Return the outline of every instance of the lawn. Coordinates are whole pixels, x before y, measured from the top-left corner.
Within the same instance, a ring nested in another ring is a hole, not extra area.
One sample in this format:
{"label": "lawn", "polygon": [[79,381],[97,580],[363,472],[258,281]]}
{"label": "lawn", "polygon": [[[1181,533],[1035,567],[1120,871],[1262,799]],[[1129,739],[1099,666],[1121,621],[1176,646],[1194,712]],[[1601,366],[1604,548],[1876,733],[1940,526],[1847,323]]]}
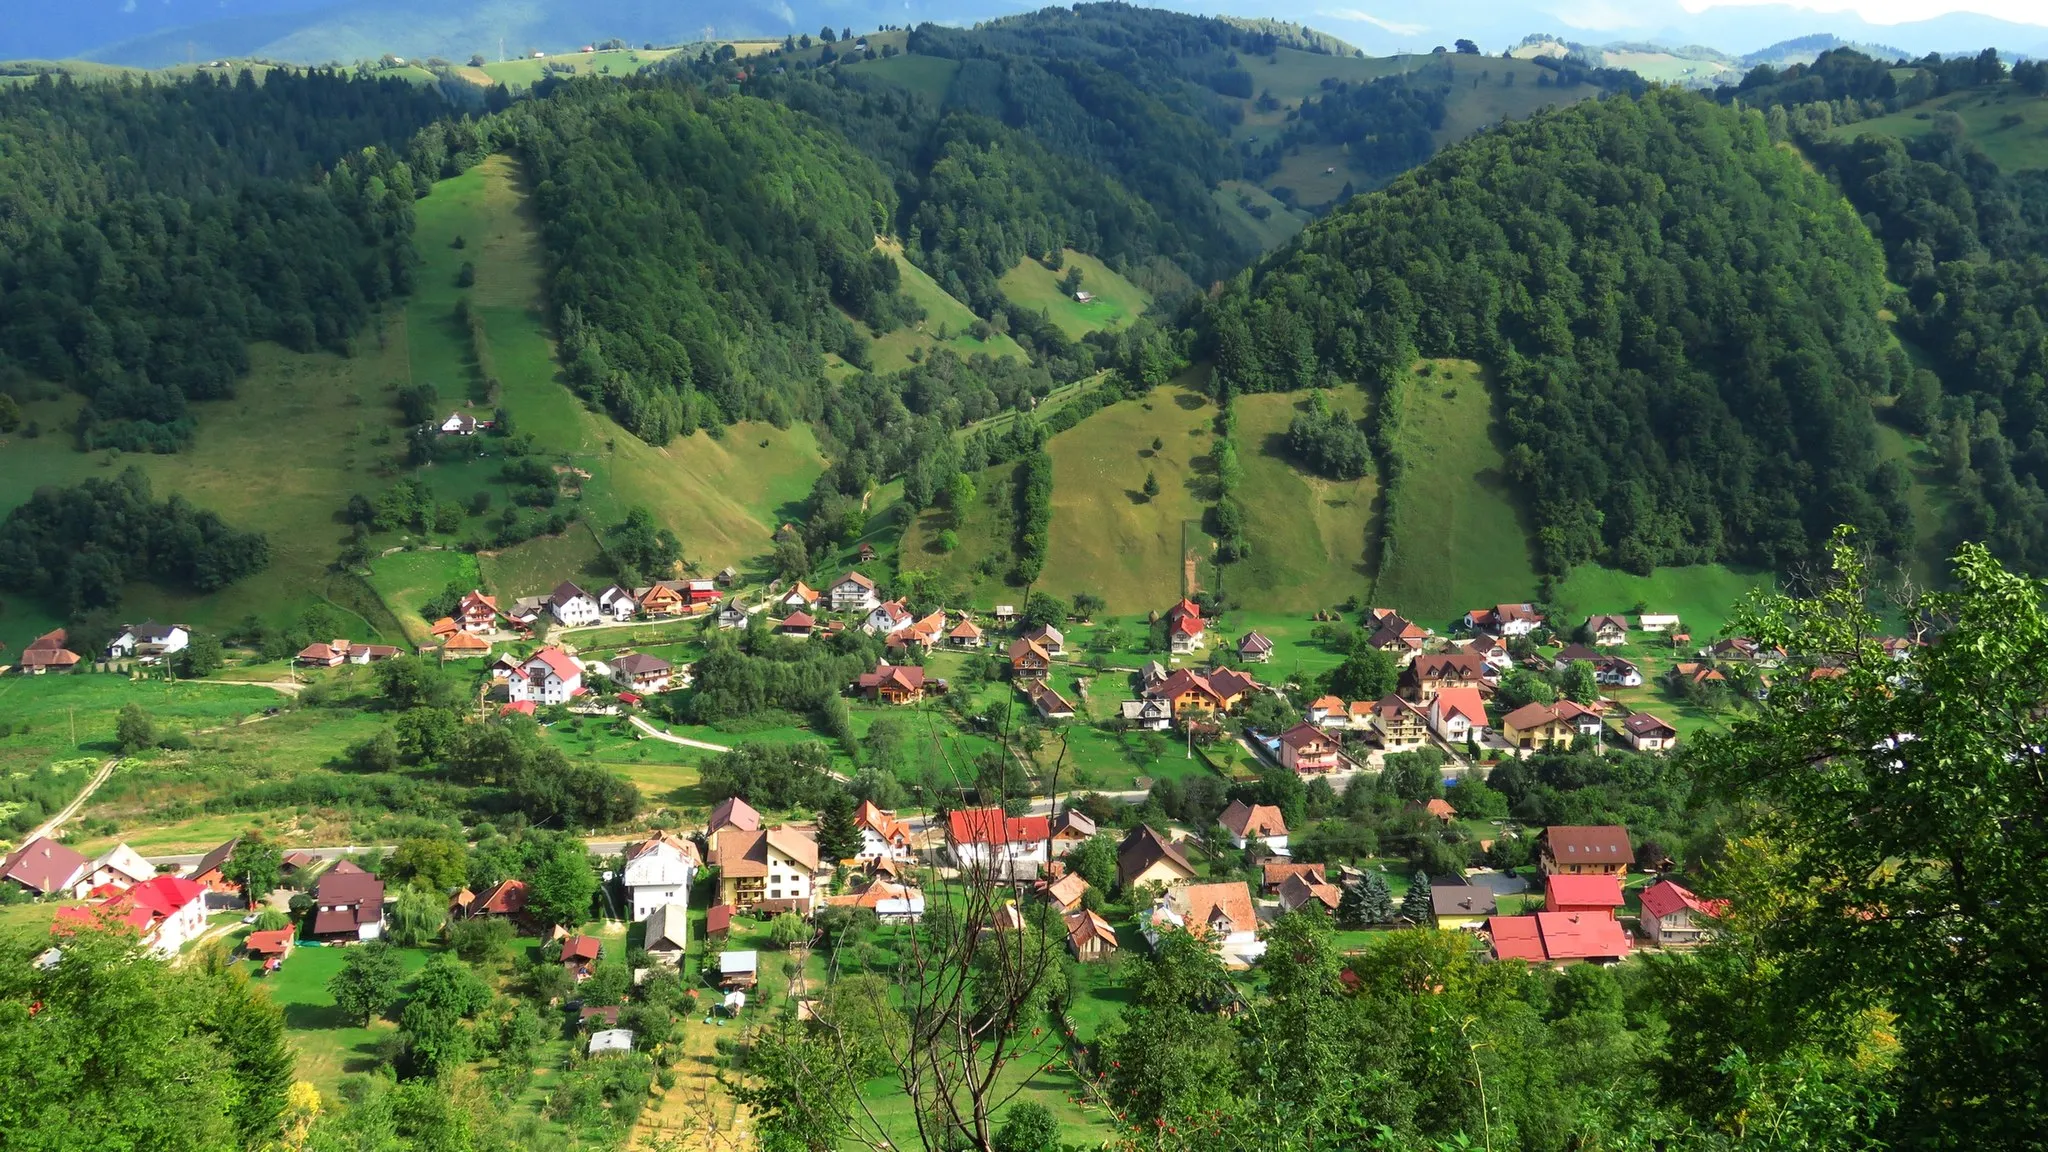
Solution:
{"label": "lawn", "polygon": [[431,622],[422,615],[422,606],[452,584],[468,589],[481,586],[477,558],[467,553],[445,550],[424,550],[396,553],[372,560],[369,581],[405,630],[407,639],[417,644],[432,640]]}
{"label": "lawn", "polygon": [[[1243,474],[1237,497],[1244,509],[1251,554],[1225,571],[1226,586],[1237,599],[1267,609],[1310,609],[1334,604],[1369,586],[1377,477],[1335,482],[1306,472],[1289,457],[1286,448],[1287,427],[1297,411],[1307,409],[1307,398],[1294,393],[1239,396],[1234,402]],[[1334,409],[1356,417],[1367,402],[1360,392],[1345,390],[1329,396]]]}
{"label": "lawn", "polygon": [[592,583],[594,594],[605,582],[599,547],[587,524],[576,523],[560,536],[540,536],[500,551],[478,553],[478,563],[485,588],[507,608],[519,597],[545,594],[564,580]]}
{"label": "lawn", "polygon": [[[296,1078],[310,1081],[320,1089],[324,1098],[334,1098],[342,1077],[374,1068],[378,1043],[397,1029],[395,1013],[372,1021],[366,1028],[344,1018],[326,987],[342,966],[349,949],[343,947],[301,947],[294,950],[277,972],[254,980],[282,1010],[287,1035],[298,1055]],[[421,949],[400,949],[399,954],[408,978],[424,967],[431,954]]]}
{"label": "lawn", "polygon": [[[1020,361],[1029,359],[1018,344],[1005,333],[993,333],[985,340],[976,338],[971,331],[979,319],[967,306],[946,292],[931,276],[906,258],[900,243],[894,239],[878,238],[876,247],[894,260],[900,272],[901,291],[926,312],[923,320],[873,338],[872,350],[875,372],[897,371],[910,366],[913,348],[928,353],[938,347],[948,348],[964,357],[979,353],[1011,357]],[[957,62],[945,61],[957,68]]]}
{"label": "lawn", "polygon": [[[1965,138],[1978,146],[2005,173],[2048,168],[2048,98],[2028,96],[2010,81],[1996,85],[1968,89],[1881,117],[1837,127],[1830,134],[1840,141],[1868,134],[1910,139],[1933,132],[1936,118],[1950,112],[1961,118]],[[2018,123],[2003,123],[2007,117],[2018,117]]]}
{"label": "lawn", "polygon": [[[1246,181],[1228,180],[1212,191],[1212,197],[1222,210],[1227,223],[1238,229],[1262,251],[1268,251],[1285,243],[1301,231],[1311,217],[1305,212],[1289,208],[1263,189]],[[1263,219],[1255,213],[1260,208],[1265,212]]]}
{"label": "lawn", "polygon": [[844,67],[848,70],[872,76],[927,98],[935,105],[942,103],[960,66],[957,60],[913,54],[864,61]]}
{"label": "lawn", "polygon": [[1470,361],[1425,361],[1403,382],[1395,449],[1403,463],[1402,473],[1386,495],[1382,548],[1371,600],[1395,608],[1418,623],[1439,629],[1474,606],[1528,600],[1537,586],[1529,539],[1503,472],[1505,457],[1494,436],[1490,389],[1481,369]]}
{"label": "lawn", "polygon": [[661,49],[618,49],[591,53],[573,52],[534,58],[530,54],[516,59],[484,64],[480,71],[492,81],[513,88],[529,87],[547,75],[547,65],[568,66],[577,76],[592,75],[626,76],[642,70],[672,54],[675,48]]}
{"label": "lawn", "polygon": [[27,772],[53,761],[85,757],[109,758],[119,752],[114,734],[120,708],[131,701],[142,706],[156,723],[161,734],[186,733],[217,727],[288,701],[279,692],[262,687],[206,681],[191,682],[133,681],[119,674],[84,674],[0,677],[0,717],[10,721],[16,731],[0,739],[0,771]]}
{"label": "lawn", "polygon": [[[1589,614],[1618,614],[1634,616],[1633,606],[1641,602],[1654,614],[1677,614],[1702,645],[1721,632],[1734,606],[1752,589],[1772,587],[1773,579],[1768,573],[1739,571],[1720,564],[1658,568],[1647,577],[1595,565],[1579,565],[1557,588],[1553,602],[1561,619],[1555,622],[1567,630],[1579,626]],[[1648,634],[1632,633],[1632,638],[1641,639]]]}
{"label": "lawn", "polygon": [[[966,604],[986,606],[998,603],[1021,603],[1025,592],[1006,583],[1014,564],[1016,517],[1013,493],[1016,462],[992,466],[973,476],[977,494],[964,510],[929,508],[913,515],[900,501],[885,506],[884,517],[902,518],[904,525],[897,558],[898,569],[931,572],[963,590]],[[944,534],[951,531],[958,546],[946,551]],[[1059,496],[1055,472],[1055,501]]]}
{"label": "lawn", "polygon": [[[1150,304],[1151,296],[1094,257],[1067,248],[1062,269],[1056,273],[1037,261],[1026,258],[999,279],[999,287],[1010,301],[1027,309],[1045,312],[1063,333],[1075,341],[1091,332],[1119,328],[1133,322]],[[1081,290],[1093,298],[1084,303],[1063,291],[1060,284],[1070,268],[1082,271]]]}
{"label": "lawn", "polygon": [[1940,477],[1940,466],[1928,444],[1881,419],[1877,424],[1878,448],[1886,458],[1899,460],[1913,481],[1907,491],[1907,502],[1913,514],[1915,533],[1914,576],[1924,584],[1937,584],[1948,575],[1956,536],[1955,491]]}

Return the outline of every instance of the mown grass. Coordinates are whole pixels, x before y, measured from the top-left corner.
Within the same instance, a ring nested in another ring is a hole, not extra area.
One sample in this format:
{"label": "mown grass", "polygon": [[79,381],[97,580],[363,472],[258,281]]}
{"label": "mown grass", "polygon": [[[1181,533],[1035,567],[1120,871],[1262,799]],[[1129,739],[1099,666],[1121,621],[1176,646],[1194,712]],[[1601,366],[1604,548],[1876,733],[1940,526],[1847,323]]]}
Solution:
{"label": "mown grass", "polygon": [[673,54],[676,48],[660,49],[623,49],[588,53],[576,52],[555,54],[539,58],[528,57],[484,64],[479,70],[492,81],[513,88],[528,87],[549,75],[547,65],[568,65],[576,76],[605,75],[620,77],[633,74]]}
{"label": "mown grass", "polygon": [[1382,551],[1371,598],[1374,603],[1397,606],[1414,621],[1439,629],[1474,606],[1528,600],[1537,585],[1529,538],[1504,475],[1505,456],[1494,438],[1490,385],[1479,366],[1467,360],[1422,361],[1404,382],[1393,446],[1402,468],[1386,494]]}
{"label": "mown grass", "polygon": [[417,644],[431,640],[430,621],[422,615],[421,606],[452,584],[468,588],[480,587],[481,579],[476,558],[467,553],[442,549],[394,553],[374,559],[370,565],[369,581],[405,630],[407,638]]}
{"label": "mown grass", "polygon": [[[1849,140],[1867,134],[1912,139],[1934,132],[1936,116],[1952,112],[1963,121],[1965,138],[1977,145],[1999,168],[2007,173],[2035,169],[2048,169],[2048,98],[2029,96],[2009,81],[1995,85],[1976,87],[1930,101],[1881,117],[1836,127],[1830,134],[1837,139]],[[2006,116],[2018,116],[2020,123],[2009,125],[2001,122]]]}
{"label": "mown grass", "polygon": [[486,590],[499,598],[502,607],[510,608],[511,602],[522,596],[543,595],[564,580],[601,585],[603,569],[597,544],[588,526],[578,523],[560,535],[537,537],[510,548],[478,554],[480,573]]}
{"label": "mown grass", "polygon": [[27,772],[53,761],[84,757],[108,758],[117,754],[116,722],[123,705],[136,702],[150,714],[162,735],[217,727],[287,702],[279,692],[258,686],[205,681],[133,681],[118,673],[0,677],[0,717],[8,720],[15,731],[0,739],[0,772]]}
{"label": "mown grass", "polygon": [[[1772,587],[1774,580],[1768,572],[1742,571],[1719,564],[1658,568],[1646,577],[1595,565],[1579,565],[1558,585],[1552,601],[1561,619],[1554,623],[1566,629],[1574,628],[1591,614],[1619,614],[1634,617],[1633,606],[1640,603],[1656,614],[1677,614],[1701,644],[1720,633],[1736,604],[1753,589]],[[1642,640],[1650,634],[1632,633],[1632,639]]]}
{"label": "mown grass", "polygon": [[[1241,396],[1234,401],[1243,474],[1237,497],[1245,511],[1250,556],[1226,569],[1226,586],[1238,601],[1269,609],[1305,609],[1331,605],[1368,586],[1374,541],[1373,512],[1380,492],[1376,476],[1338,482],[1307,473],[1286,451],[1287,429],[1296,412],[1306,410],[1307,398],[1296,393]],[[1353,389],[1328,394],[1333,409],[1355,418],[1364,411],[1365,397]]]}
{"label": "mown grass", "polygon": [[[997,285],[1011,302],[1027,309],[1044,312],[1059,329],[1071,339],[1078,339],[1091,332],[1116,329],[1132,323],[1151,303],[1150,295],[1092,256],[1069,249],[1065,251],[1062,271],[1054,272],[1035,260],[1025,259],[1001,277]],[[1064,292],[1059,285],[1070,267],[1082,270],[1081,290],[1093,297],[1085,303]]]}
{"label": "mown grass", "polygon": [[943,101],[959,68],[957,60],[913,54],[902,55],[865,61],[845,66],[849,70],[872,76],[922,96],[937,104]]}
{"label": "mown grass", "polygon": [[872,338],[873,369],[878,372],[896,371],[910,366],[913,348],[927,354],[939,347],[948,348],[964,357],[978,353],[1027,360],[1026,354],[1008,334],[994,332],[986,339],[977,339],[971,331],[979,319],[968,307],[945,291],[930,275],[910,262],[896,239],[879,238],[876,247],[894,260],[901,276],[901,291],[925,311],[925,319]]}

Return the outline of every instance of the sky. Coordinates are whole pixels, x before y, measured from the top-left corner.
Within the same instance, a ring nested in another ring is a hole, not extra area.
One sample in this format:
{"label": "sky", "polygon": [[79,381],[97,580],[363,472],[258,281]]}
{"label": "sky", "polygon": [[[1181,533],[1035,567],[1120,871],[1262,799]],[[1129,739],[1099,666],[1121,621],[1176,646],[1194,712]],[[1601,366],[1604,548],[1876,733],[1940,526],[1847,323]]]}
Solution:
{"label": "sky", "polygon": [[1782,4],[1822,14],[1852,13],[1873,24],[1890,25],[1928,19],[1954,13],[1973,13],[2020,23],[2048,26],[2048,0],[1679,0],[1680,6],[1689,13],[1698,14],[1717,8],[1743,7],[1764,4]]}

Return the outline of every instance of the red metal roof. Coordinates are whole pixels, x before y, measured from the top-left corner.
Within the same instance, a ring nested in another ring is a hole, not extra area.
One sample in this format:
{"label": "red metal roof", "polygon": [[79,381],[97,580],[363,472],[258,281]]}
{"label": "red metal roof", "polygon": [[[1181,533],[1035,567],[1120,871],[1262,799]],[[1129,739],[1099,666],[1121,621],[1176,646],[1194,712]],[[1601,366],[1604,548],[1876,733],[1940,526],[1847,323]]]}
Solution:
{"label": "red metal roof", "polygon": [[1487,920],[1487,930],[1492,939],[1496,956],[1504,960],[1515,959],[1542,964],[1547,958],[1536,919],[1532,916],[1493,916]]}
{"label": "red metal roof", "polygon": [[1659,919],[1684,909],[1710,917],[1717,917],[1726,911],[1727,902],[1723,900],[1704,900],[1685,888],[1670,880],[1660,880],[1643,890],[1640,897],[1641,912],[1647,917]]}
{"label": "red metal roof", "polygon": [[1536,914],[1544,948],[1551,960],[1614,958],[1625,956],[1630,949],[1627,933],[1620,923],[1609,915],[1598,913],[1545,912]]}
{"label": "red metal roof", "polygon": [[1545,878],[1545,906],[1553,910],[1578,907],[1620,908],[1624,903],[1621,881],[1617,875],[1575,875],[1553,874]]}
{"label": "red metal roof", "polygon": [[1023,843],[1048,840],[1049,836],[1049,820],[1047,816],[1006,817],[1000,807],[953,811],[949,815],[949,837],[953,843],[982,843],[997,844],[1014,842]]}

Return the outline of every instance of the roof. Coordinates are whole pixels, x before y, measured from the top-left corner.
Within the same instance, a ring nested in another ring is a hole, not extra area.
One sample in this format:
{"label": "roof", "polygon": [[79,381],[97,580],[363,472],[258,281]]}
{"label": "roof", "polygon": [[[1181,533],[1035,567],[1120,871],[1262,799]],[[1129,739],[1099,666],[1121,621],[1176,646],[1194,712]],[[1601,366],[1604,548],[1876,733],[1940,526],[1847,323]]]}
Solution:
{"label": "roof", "polygon": [[1079,873],[1069,873],[1050,885],[1046,890],[1046,895],[1065,907],[1070,907],[1077,903],[1091,887]]}
{"label": "roof", "polygon": [[962,619],[948,634],[950,638],[960,639],[970,639],[979,638],[982,634],[981,629],[970,619]]}
{"label": "roof", "polygon": [[578,678],[581,670],[574,660],[559,648],[550,646],[543,648],[527,659],[526,666],[530,668],[534,663],[541,663],[558,678],[565,681]]}
{"label": "roof", "polygon": [[550,594],[549,600],[556,604],[578,597],[590,598],[588,594],[573,582],[565,580],[554,588]]}
{"label": "roof", "polygon": [[1328,883],[1311,881],[1298,874],[1288,876],[1279,887],[1278,895],[1282,907],[1289,910],[1297,909],[1313,900],[1319,901],[1329,910],[1334,912],[1341,901],[1341,892],[1336,886]]}
{"label": "roof", "polygon": [[1118,943],[1114,927],[1096,912],[1088,910],[1080,910],[1065,916],[1070,941],[1078,947],[1096,940],[1106,941],[1112,948]]}
{"label": "roof", "polygon": [[1438,714],[1446,718],[1456,715],[1461,715],[1474,725],[1484,727],[1487,723],[1483,700],[1477,688],[1467,686],[1440,688],[1432,702],[1432,709]]}
{"label": "roof", "polygon": [[1097,831],[1097,824],[1084,813],[1071,807],[1063,809],[1053,820],[1052,831],[1055,836],[1071,832],[1084,838],[1094,836]]}
{"label": "roof", "polygon": [[[1399,695],[1390,694],[1368,706],[1368,711],[1384,720],[1391,721],[1399,719],[1404,713],[1419,719],[1423,718],[1422,712],[1415,705]],[[1354,713],[1358,711],[1358,705],[1354,704],[1351,709]]]}
{"label": "roof", "polygon": [[523,700],[506,703],[499,710],[499,715],[519,714],[531,716],[537,712],[537,706],[533,700]]}
{"label": "roof", "polygon": [[1170,900],[1182,913],[1187,925],[1206,928],[1218,916],[1228,921],[1231,931],[1251,931],[1258,925],[1248,886],[1242,881],[1204,884],[1192,884],[1176,890]]}
{"label": "roof", "polygon": [[814,872],[819,866],[818,844],[809,835],[783,827],[751,831],[728,827],[718,832],[713,843],[710,863],[719,867],[724,876],[750,878],[767,876],[771,850]]}
{"label": "roof", "polygon": [[150,619],[139,625],[124,626],[124,631],[140,642],[155,642],[167,639],[177,632],[183,630],[183,626],[163,624]]}
{"label": "roof", "polygon": [[1007,649],[1007,653],[1013,664],[1030,656],[1040,662],[1050,664],[1050,654],[1042,647],[1030,639],[1021,638],[1012,642]]}
{"label": "roof", "polygon": [[252,955],[270,955],[281,954],[287,950],[294,936],[294,930],[289,928],[270,931],[251,932],[244,940],[245,949]]}
{"label": "roof", "polygon": [[1669,724],[1649,713],[1639,711],[1623,719],[1622,726],[1628,733],[1638,736],[1664,735],[1675,736],[1677,731]]}
{"label": "roof", "polygon": [[1174,621],[1173,628],[1174,632],[1181,635],[1193,636],[1206,634],[1203,620],[1198,616],[1180,616]]}
{"label": "roof", "polygon": [[708,935],[728,931],[735,911],[734,906],[729,904],[719,904],[707,910],[706,931]]}
{"label": "roof", "polygon": [[611,1051],[631,1051],[634,1034],[630,1029],[616,1028],[596,1031],[591,1034],[586,1053],[593,1055],[600,1052]]}
{"label": "roof", "polygon": [[1607,614],[1590,616],[1587,622],[1588,630],[1598,631],[1609,626],[1627,631],[1628,627],[1626,617],[1618,615]]}
{"label": "roof", "polygon": [[1708,917],[1718,917],[1727,911],[1727,901],[1702,899],[1687,889],[1668,879],[1661,879],[1643,890],[1640,895],[1640,904],[1643,915],[1660,920],[1681,910],[1687,910]]}
{"label": "roof", "polygon": [[1411,667],[1416,681],[1443,679],[1478,679],[1483,677],[1486,671],[1484,657],[1467,649],[1453,652],[1426,654],[1418,657]]}
{"label": "roof", "polygon": [[1543,912],[1536,915],[1544,949],[1551,960],[1606,958],[1626,955],[1629,950],[1628,934],[1619,921],[1604,913]]}
{"label": "roof", "polygon": [[1273,648],[1273,642],[1261,633],[1254,631],[1245,635],[1239,642],[1238,647],[1240,652],[1270,652]]}
{"label": "roof", "polygon": [[1166,617],[1171,620],[1193,617],[1199,619],[1201,615],[1201,609],[1199,605],[1189,599],[1183,598],[1167,610]]}
{"label": "roof", "polygon": [[1626,864],[1633,862],[1634,856],[1626,829],[1620,826],[1548,826],[1544,833],[1547,849],[1553,860],[1565,863],[1599,863]]}
{"label": "roof", "polygon": [[1534,963],[1542,963],[1548,959],[1543,946],[1540,929],[1535,916],[1493,916],[1487,920],[1487,930],[1492,939],[1494,952],[1501,960],[1522,960]]}
{"label": "roof", "polygon": [[1288,878],[1298,876],[1312,883],[1326,882],[1325,866],[1321,863],[1301,862],[1276,862],[1262,864],[1262,881],[1265,886],[1272,887],[1284,883]]}
{"label": "roof", "polygon": [[857,571],[848,571],[835,585],[845,584],[850,582],[864,589],[872,590],[875,586],[874,581]]}
{"label": "roof", "polygon": [[1497,898],[1491,890],[1475,886],[1461,885],[1432,886],[1431,895],[1433,911],[1438,917],[1453,916],[1493,916],[1497,910]]}
{"label": "roof", "polygon": [[1008,817],[1000,807],[986,807],[977,809],[957,810],[948,813],[948,838],[953,844],[974,843],[998,844],[1023,843],[1047,840],[1050,835],[1049,818],[1044,816]]}
{"label": "roof", "polygon": [[719,970],[722,975],[752,973],[757,970],[758,960],[756,951],[752,950],[723,951],[719,955]]}
{"label": "roof", "polygon": [[1455,818],[1457,811],[1449,802],[1437,796],[1426,801],[1424,805],[1425,812],[1429,815],[1441,819],[1447,820]]}
{"label": "roof", "polygon": [[856,682],[859,687],[865,689],[878,689],[892,686],[907,692],[915,692],[924,690],[926,676],[924,667],[913,665],[897,665],[881,662],[871,672],[862,674]]}
{"label": "roof", "polygon": [[809,629],[816,627],[816,620],[806,612],[798,610],[778,622],[777,627],[787,629]]}
{"label": "roof", "polygon": [[643,947],[651,947],[665,942],[679,946],[686,945],[688,908],[683,903],[668,903],[655,908],[646,919]]}
{"label": "roof", "polygon": [[627,863],[665,848],[672,849],[693,865],[699,863],[699,851],[693,843],[667,830],[656,830],[648,838],[629,845],[623,855]]}
{"label": "roof", "polygon": [[1074,715],[1076,710],[1075,706],[1044,681],[1031,681],[1023,689],[1024,693],[1042,715],[1049,717]]}
{"label": "roof", "polygon": [[0,863],[0,878],[10,879],[39,893],[48,894],[69,884],[90,861],[82,854],[47,837],[39,837],[30,841]]}
{"label": "roof", "polygon": [[1299,723],[1280,734],[1278,740],[1283,744],[1298,750],[1315,745],[1327,743],[1328,739],[1321,730],[1311,723]]}
{"label": "roof", "polygon": [[1503,718],[1502,723],[1503,728],[1513,728],[1519,731],[1527,731],[1545,726],[1561,719],[1553,705],[1533,701],[1513,711]]}
{"label": "roof", "polygon": [[786,602],[793,597],[808,603],[814,603],[818,598],[818,593],[800,580],[794,584],[790,590],[781,597],[782,602]]}
{"label": "roof", "polygon": [[488,652],[491,647],[490,643],[469,633],[459,631],[450,635],[443,643],[443,650]]}
{"label": "roof", "polygon": [[64,648],[68,640],[68,633],[66,629],[58,628],[43,634],[31,641],[24,649],[24,653],[42,650],[55,650]]}
{"label": "roof", "polygon": [[1283,816],[1275,805],[1247,805],[1240,800],[1233,800],[1219,816],[1219,822],[1236,837],[1285,835],[1287,831]]}
{"label": "roof", "polygon": [[1545,877],[1545,903],[1547,908],[1556,909],[1586,906],[1616,908],[1622,907],[1624,902],[1620,877],[1615,875],[1582,875],[1552,874]]}
{"label": "roof", "polygon": [[632,676],[637,675],[656,675],[670,671],[672,667],[670,662],[659,657],[641,653],[632,653],[614,658],[610,663],[614,671]]}
{"label": "roof", "polygon": [[148,879],[156,874],[156,868],[123,841],[90,862],[93,869],[110,869],[128,878],[131,882]]}
{"label": "roof", "polygon": [[136,907],[147,910],[153,917],[169,917],[191,902],[204,898],[205,887],[189,879],[171,876],[158,876],[133,886],[125,895],[125,899],[132,902]]}
{"label": "roof", "polygon": [[1592,662],[1600,658],[1601,654],[1587,645],[1574,643],[1566,646],[1559,650],[1553,661],[1569,664],[1578,661]]}
{"label": "roof", "polygon": [[1171,862],[1183,874],[1191,878],[1196,874],[1196,870],[1179,847],[1166,839],[1147,825],[1141,825],[1125,836],[1118,849],[1118,870],[1120,878],[1126,885],[1161,861]]}
{"label": "roof", "polygon": [[707,826],[709,834],[714,835],[722,829],[728,827],[737,828],[746,831],[757,831],[761,825],[761,816],[745,800],[735,796],[720,801],[713,809]]}
{"label": "roof", "polygon": [[322,905],[373,904],[380,908],[385,886],[382,881],[348,860],[341,860],[322,875],[315,888],[315,898]]}
{"label": "roof", "polygon": [[202,879],[210,873],[222,869],[231,857],[239,842],[239,838],[234,838],[213,848],[197,864],[189,875],[196,879]]}
{"label": "roof", "polygon": [[599,957],[602,945],[598,938],[584,935],[573,935],[564,939],[560,955],[561,961],[594,961]]}
{"label": "roof", "polygon": [[907,823],[896,818],[893,812],[884,811],[868,800],[862,800],[856,808],[855,819],[856,826],[871,829],[888,842],[907,842],[910,836],[910,829]]}
{"label": "roof", "polygon": [[492,914],[517,915],[524,911],[527,904],[528,890],[525,882],[514,877],[501,880],[471,902],[470,915]]}
{"label": "roof", "polygon": [[1346,702],[1340,697],[1329,695],[1316,699],[1310,706],[1311,710],[1332,713],[1345,711],[1347,707]]}

